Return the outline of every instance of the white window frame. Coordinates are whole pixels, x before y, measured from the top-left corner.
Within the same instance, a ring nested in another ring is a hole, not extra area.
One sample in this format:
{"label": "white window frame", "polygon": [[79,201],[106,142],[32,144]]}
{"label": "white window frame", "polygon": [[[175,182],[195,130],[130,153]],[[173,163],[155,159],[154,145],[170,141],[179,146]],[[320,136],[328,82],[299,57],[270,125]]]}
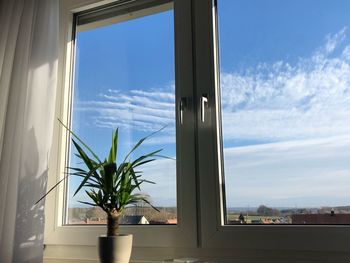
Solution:
{"label": "white window frame", "polygon": [[[191,41],[192,37],[191,27],[186,27],[190,22],[191,17],[189,10],[190,2],[175,0],[173,4],[175,26],[175,58],[176,106],[179,102],[178,98],[187,97],[189,102],[183,114],[183,122],[180,127],[178,118],[176,119],[177,161],[177,211],[178,221],[177,225],[121,226],[121,233],[133,233],[133,256],[141,253],[142,257],[152,248],[197,247],[197,236],[195,166],[194,154],[195,147],[194,130],[195,126],[193,110],[190,100],[193,96],[192,47]],[[46,221],[45,228],[45,255],[47,259],[56,257],[55,248],[59,247],[64,250],[65,257],[85,258],[87,254],[96,259],[97,252],[96,248],[91,250],[91,246],[96,246],[97,236],[105,234],[106,226],[64,226],[65,187],[62,183],[53,193],[47,196],[45,206]],[[56,106],[56,116],[68,124],[71,107],[72,89],[71,90],[74,55],[73,31],[74,21],[74,14],[86,10],[114,2],[124,2],[121,1],[80,0],[60,0],[60,9],[59,38],[60,43],[59,56],[59,73],[58,90]],[[66,163],[67,141],[67,133],[57,121],[55,125],[48,183],[48,187],[52,186],[64,177]],[[163,3],[169,5],[167,0],[138,0],[134,1],[123,1],[130,6],[135,6],[147,2]],[[158,252],[158,258],[162,259],[167,256]],[[104,20],[105,24],[116,22],[112,20]],[[96,27],[96,22],[91,25]]]}
{"label": "white window frame", "polygon": [[[221,164],[222,154],[222,144],[220,102],[218,41],[216,0],[194,0],[195,31],[196,39],[200,40],[195,43],[197,102],[203,94],[207,94],[209,98],[209,106],[206,110],[208,119],[205,123],[201,122],[199,115],[197,119],[198,125],[198,163],[199,161],[198,172],[200,176],[200,204],[198,204],[201,209],[200,222],[201,243],[203,247],[214,248],[229,248],[262,250],[263,249],[273,250],[324,251],[343,251],[350,252],[350,248],[347,244],[350,236],[350,225],[344,225],[229,225],[225,225],[224,210],[223,168]],[[216,216],[208,216],[213,213]]]}
{"label": "white window frame", "polygon": [[[275,225],[271,226],[253,225],[224,225],[224,215],[222,169],[220,162],[222,155],[219,76],[215,0],[174,0],[176,71],[176,104],[178,108],[180,98],[187,98],[187,107],[184,113],[184,123],[182,128],[177,130],[178,161],[182,162],[178,167],[177,203],[179,222],[178,226],[156,226],[138,227],[122,226],[122,232],[132,233],[136,236],[131,258],[136,262],[156,262],[168,258],[192,256],[217,262],[233,262],[233,257],[239,262],[256,262],[267,259],[276,262],[296,262],[301,259],[305,262],[318,262],[327,257],[332,256],[331,262],[346,262],[350,257],[350,248],[348,244],[350,235],[350,226],[336,225],[319,226]],[[46,216],[45,233],[45,262],[97,262],[96,236],[105,233],[105,226],[63,226],[64,187],[60,187],[46,198],[45,212]],[[116,1],[108,0],[60,0],[59,51],[59,76],[56,109],[56,116],[66,121],[70,110],[71,63],[73,55],[72,31],[73,25],[73,14]],[[48,182],[48,186],[54,185],[63,175],[65,164],[66,132],[56,121]],[[201,98],[204,94],[208,99],[208,105],[205,109],[205,122],[201,118]],[[183,151],[178,147],[196,144]]]}

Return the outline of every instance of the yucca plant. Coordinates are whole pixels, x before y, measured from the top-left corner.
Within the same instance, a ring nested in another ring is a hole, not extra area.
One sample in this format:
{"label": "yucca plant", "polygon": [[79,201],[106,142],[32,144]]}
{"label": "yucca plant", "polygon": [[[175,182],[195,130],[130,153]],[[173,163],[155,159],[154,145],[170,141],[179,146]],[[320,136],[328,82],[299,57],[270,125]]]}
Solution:
{"label": "yucca plant", "polygon": [[[135,205],[140,202],[145,202],[158,211],[155,207],[149,203],[148,196],[138,193],[133,193],[137,190],[141,190],[140,186],[144,183],[149,183],[154,184],[154,182],[146,180],[142,178],[142,171],[138,170],[145,164],[154,161],[158,155],[163,149],[160,149],[140,156],[132,160],[131,155],[141,146],[143,142],[153,134],[139,140],[125,157],[121,163],[117,164],[118,140],[118,128],[112,134],[112,142],[108,157],[102,161],[77,135],[61,122],[62,125],[69,131],[72,136],[72,142],[77,151],[76,156],[81,159],[86,168],[84,169],[77,167],[67,167],[69,171],[67,176],[77,176],[82,178],[82,181],[76,190],[74,196],[84,187],[87,195],[91,200],[91,202],[79,201],[81,203],[101,208],[107,215],[107,236],[115,236],[119,234],[119,219],[127,205]],[[47,192],[37,203],[39,202],[60,183],[67,177],[65,177]]]}

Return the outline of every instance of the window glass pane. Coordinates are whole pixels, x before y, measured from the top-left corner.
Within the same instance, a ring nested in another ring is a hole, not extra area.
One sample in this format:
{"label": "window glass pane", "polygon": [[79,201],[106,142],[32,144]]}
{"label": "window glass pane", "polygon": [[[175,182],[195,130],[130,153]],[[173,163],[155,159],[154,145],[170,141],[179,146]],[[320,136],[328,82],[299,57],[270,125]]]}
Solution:
{"label": "window glass pane", "polygon": [[313,0],[309,1],[299,0],[288,1],[272,0],[218,0],[218,17],[219,21],[221,98],[222,122],[227,224],[350,224],[350,61],[350,31],[349,1]]}
{"label": "window glass pane", "polygon": [[[165,128],[148,139],[133,156],[136,157],[163,148],[161,154],[176,159],[175,128],[174,40],[173,10],[168,11],[93,29],[76,33],[76,51],[75,74],[72,119],[72,129],[77,134],[102,158],[107,158],[111,142],[112,130],[119,127],[119,145],[117,162],[121,162],[138,140],[164,127]],[[176,224],[177,220],[176,201],[176,160],[158,158],[158,160],[145,165],[141,169],[144,173],[144,178],[157,184],[142,184],[141,192],[149,195],[152,204],[158,208],[160,212],[154,211],[146,202],[126,209],[125,215],[121,220],[121,224]],[[77,178],[69,178],[67,214],[67,224],[106,224],[106,216],[104,212],[82,204],[77,201],[90,201],[83,190],[73,197],[74,192],[81,181]],[[80,161],[74,154],[75,150],[71,144],[71,151],[69,163],[71,167],[81,166]]]}

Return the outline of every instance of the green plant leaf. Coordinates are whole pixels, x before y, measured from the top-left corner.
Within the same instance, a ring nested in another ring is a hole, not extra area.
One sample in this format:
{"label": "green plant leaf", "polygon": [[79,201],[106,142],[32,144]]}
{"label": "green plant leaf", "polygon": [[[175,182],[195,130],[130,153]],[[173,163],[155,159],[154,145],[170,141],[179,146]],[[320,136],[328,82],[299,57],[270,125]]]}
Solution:
{"label": "green plant leaf", "polygon": [[93,191],[92,192],[86,191],[85,191],[88,196],[94,201],[97,206],[103,205],[100,203],[100,201],[97,194]]}
{"label": "green plant leaf", "polygon": [[163,159],[167,159],[171,160],[176,161],[176,158],[171,157],[163,155],[154,155],[154,157],[163,158]]}
{"label": "green plant leaf", "polygon": [[96,172],[96,170],[100,167],[98,166],[95,167],[91,170],[89,172],[85,177],[75,192],[73,196],[75,196],[85,184],[89,179],[92,175],[92,174]]}
{"label": "green plant leaf", "polygon": [[[79,153],[79,154],[87,167],[88,167],[90,171],[96,167],[96,164],[94,164],[84,151],[74,139],[72,139],[72,141],[75,147]],[[99,176],[94,172],[94,174],[97,178]],[[96,172],[96,169],[95,170]]]}
{"label": "green plant leaf", "polygon": [[143,179],[141,180],[142,184],[144,182],[152,184],[157,184],[155,182]]}
{"label": "green plant leaf", "polygon": [[91,183],[87,183],[86,182],[85,187],[87,187],[98,188],[96,189],[100,188],[100,185],[95,184]]}
{"label": "green plant leaf", "polygon": [[[142,171],[136,171],[135,169],[151,162],[155,161],[157,157],[172,159],[168,157],[159,155],[162,149],[145,154],[135,158],[135,160],[131,160],[131,155],[141,146],[144,141],[166,127],[164,127],[139,140],[126,155],[123,162],[118,166],[116,162],[117,158],[118,144],[118,134],[119,130],[117,128],[112,134],[112,143],[110,148],[108,157],[102,162],[94,152],[73,132],[59,120],[60,122],[72,136],[72,142],[77,151],[76,156],[85,164],[86,168],[84,169],[77,167],[67,167],[68,171],[66,177],[61,180],[44,195],[36,204],[42,200],[50,192],[65,179],[71,175],[82,178],[81,182],[75,191],[74,196],[84,187],[88,187],[91,189],[84,191],[93,202],[78,201],[81,203],[93,206],[98,206],[108,213],[115,209],[119,212],[122,212],[126,206],[140,202],[145,202],[158,211],[160,211],[151,205],[146,195],[132,193],[137,189],[141,190],[140,186],[144,183],[150,183],[154,184],[154,182],[147,180],[141,178]],[[92,158],[88,157],[91,153]]]}
{"label": "green plant leaf", "polygon": [[108,159],[109,164],[110,163],[116,163],[117,156],[118,142],[118,127],[115,132],[112,135],[112,143]]}
{"label": "green plant leaf", "polygon": [[144,155],[141,156],[134,161],[133,160],[133,167],[137,167],[135,166],[134,165],[135,165],[143,160],[144,160],[153,156],[161,151],[162,151],[162,149],[158,149],[160,150],[157,150],[148,154]]}
{"label": "green plant leaf", "polygon": [[150,203],[145,196],[141,195],[140,194],[139,200],[141,200],[148,204],[149,205],[154,209],[159,212],[161,211],[159,210]]}
{"label": "green plant leaf", "polygon": [[53,190],[62,182],[66,179],[67,179],[69,175],[66,176],[60,180],[48,191],[36,202],[35,203],[34,205],[36,205],[42,200]]}
{"label": "green plant leaf", "polygon": [[113,177],[116,171],[116,164],[114,163],[107,163],[103,165],[104,170],[104,174],[106,185],[106,189],[109,194],[113,189]]}
{"label": "green plant leaf", "polygon": [[101,163],[100,159],[98,157],[82,140],[71,130],[59,119],[58,120],[62,125],[63,126],[65,127],[67,131],[81,143],[91,154],[95,157],[97,161]]}
{"label": "green plant leaf", "polygon": [[125,157],[124,161],[122,162],[125,162],[134,151],[147,139],[151,137],[155,134],[161,131],[167,127],[168,126],[163,126],[162,128],[154,132],[143,138],[139,140],[136,144],[131,150]]}
{"label": "green plant leaf", "polygon": [[77,201],[80,203],[92,206],[97,207],[98,205],[91,203],[83,201]]}

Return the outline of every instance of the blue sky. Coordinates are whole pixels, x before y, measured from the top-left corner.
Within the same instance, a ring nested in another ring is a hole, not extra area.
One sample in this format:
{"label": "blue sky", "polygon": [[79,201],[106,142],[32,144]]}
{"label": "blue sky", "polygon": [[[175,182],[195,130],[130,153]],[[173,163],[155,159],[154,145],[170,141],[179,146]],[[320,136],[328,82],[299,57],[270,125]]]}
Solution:
{"label": "blue sky", "polygon": [[[269,0],[218,0],[220,31],[220,46],[225,55],[221,57],[221,67],[222,71],[241,71],[245,72],[247,68],[257,66],[260,62],[273,63],[280,60],[286,60],[291,63],[297,62],[299,57],[308,57],[322,42],[327,34],[335,33],[349,24],[349,13],[350,3],[346,0],[339,0],[335,1],[327,0],[295,0],[291,1]],[[345,37],[349,40],[349,36]]]}
{"label": "blue sky", "polygon": [[[112,130],[119,127],[119,161],[127,153],[138,140],[166,126],[166,128],[145,142],[141,150],[137,154],[146,153],[163,148],[162,154],[171,157],[175,157],[175,122],[174,47],[173,10],[150,16],[136,19],[117,24],[77,33],[77,48],[73,121],[73,130],[83,138],[96,151],[99,156],[106,156],[110,145]],[[152,163],[143,169],[146,179],[156,181],[156,185],[144,185],[142,190],[150,195],[154,204],[162,206],[176,206],[176,173],[175,168],[176,161],[163,159]],[[83,191],[69,202],[73,206],[78,205],[76,201],[86,199]],[[78,184],[79,180],[71,179],[70,184],[70,196]],[[74,158],[71,163],[77,162]],[[168,168],[162,171],[164,167]]]}
{"label": "blue sky", "polygon": [[[218,0],[221,80],[227,206],[257,206],[261,204],[280,207],[325,206],[350,205],[350,161],[350,125],[348,120],[350,116],[350,18],[350,1],[310,0],[281,1],[277,0]],[[74,130],[102,155],[107,152],[105,145],[109,145],[112,128],[120,127],[124,153],[138,139],[167,124],[167,129],[148,142],[145,151],[164,148],[164,154],[175,157],[175,108],[173,12],[163,13],[89,31],[77,33],[77,60],[75,86]],[[176,205],[175,162],[160,159],[157,164],[146,168],[146,176],[157,182],[157,186],[147,186],[143,190],[150,194],[156,205],[172,206]],[[73,189],[77,182],[71,181]]]}
{"label": "blue sky", "polygon": [[346,205],[350,205],[350,195],[348,190],[350,185],[350,136],[350,66],[349,1],[322,1],[303,0],[289,1],[267,0],[263,1],[255,0],[234,1],[220,0],[219,7],[221,81],[226,190],[226,199],[228,206],[255,207],[261,204],[278,207],[312,207]]}

